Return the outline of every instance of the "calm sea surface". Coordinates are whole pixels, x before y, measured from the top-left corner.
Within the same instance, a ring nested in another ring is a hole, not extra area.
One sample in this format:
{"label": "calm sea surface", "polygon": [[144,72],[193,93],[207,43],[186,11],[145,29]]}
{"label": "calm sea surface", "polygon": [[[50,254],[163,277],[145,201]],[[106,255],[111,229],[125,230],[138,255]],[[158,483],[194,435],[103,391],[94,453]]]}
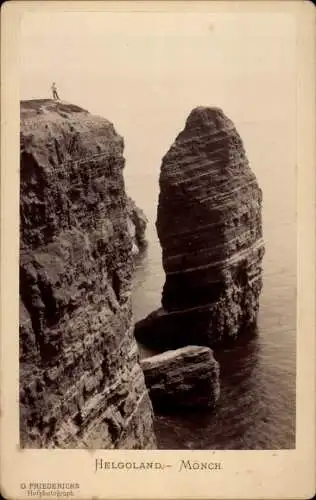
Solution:
{"label": "calm sea surface", "polygon": [[[238,128],[244,140],[251,166],[263,191],[263,224],[266,252],[264,259],[264,286],[260,301],[260,310],[257,335],[249,339],[243,338],[234,348],[217,351],[214,356],[220,362],[221,376],[221,395],[216,409],[212,412],[179,414],[171,416],[156,416],[155,423],[159,449],[278,449],[295,448],[295,396],[296,358],[296,173],[294,140],[278,141],[278,124],[256,124],[241,124]],[[150,171],[132,173],[128,171],[128,161],[125,172],[127,191],[145,212],[149,220],[147,232],[148,247],[144,255],[138,259],[134,281],[133,302],[135,321],[144,317],[159,306],[164,277],[161,261],[161,251],[155,228],[155,223],[159,188],[158,183],[159,165],[154,165]],[[152,353],[139,345],[142,357]],[[291,129],[284,137],[291,138]]]}

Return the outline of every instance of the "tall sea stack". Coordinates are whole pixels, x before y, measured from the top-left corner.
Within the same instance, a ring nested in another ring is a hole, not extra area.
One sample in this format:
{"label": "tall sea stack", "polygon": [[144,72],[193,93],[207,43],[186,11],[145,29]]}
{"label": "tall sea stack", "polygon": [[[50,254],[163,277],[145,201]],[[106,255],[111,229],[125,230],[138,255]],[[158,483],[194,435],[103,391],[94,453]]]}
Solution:
{"label": "tall sea stack", "polygon": [[103,448],[155,448],[152,420],[152,408],[139,363],[136,343],[134,339],[131,304],[132,256],[132,237],[128,227],[128,210],[123,178],[123,140],[108,120],[91,115],[77,106],[46,100],[21,102],[20,242],[20,435],[22,447]]}
{"label": "tall sea stack", "polygon": [[161,168],[159,204],[156,226],[162,249],[163,265],[166,275],[162,296],[162,307],[136,324],[135,335],[140,342],[163,350],[193,344],[215,347],[236,339],[241,331],[254,326],[256,322],[262,285],[262,260],[264,253],[261,216],[262,193],[254,174],[250,169],[242,141],[232,121],[219,108],[198,107],[191,112],[182,131],[163,159]]}

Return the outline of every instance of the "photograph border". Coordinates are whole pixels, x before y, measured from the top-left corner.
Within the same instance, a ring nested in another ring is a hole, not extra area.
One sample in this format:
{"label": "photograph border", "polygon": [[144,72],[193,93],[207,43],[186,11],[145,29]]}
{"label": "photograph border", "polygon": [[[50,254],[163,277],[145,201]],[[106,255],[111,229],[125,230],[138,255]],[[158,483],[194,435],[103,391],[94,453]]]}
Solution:
{"label": "photograph border", "polygon": [[[1,354],[0,489],[5,498],[28,498],[25,492],[29,483],[39,484],[51,482],[80,484],[80,488],[73,487],[74,498],[137,498],[141,499],[174,498],[311,498],[315,492],[315,390],[316,386],[315,355],[315,154],[315,7],[310,1],[267,2],[263,1],[195,1],[152,1],[110,2],[66,1],[60,2],[15,1],[4,3],[1,9],[1,228]],[[276,12],[285,9],[297,17],[297,187],[297,264],[298,268],[297,291],[297,372],[296,450],[253,451],[169,450],[28,450],[19,448],[19,347],[18,342],[19,308],[18,304],[19,290],[19,133],[20,109],[19,86],[19,35],[21,14],[34,9],[42,11],[53,10],[95,10],[136,11],[149,9],[154,12],[165,11],[232,11],[241,13],[248,10]],[[134,471],[107,470],[95,472],[95,460],[100,458],[108,460],[146,460],[157,461],[170,466],[162,470]],[[220,469],[212,471],[180,471],[181,461],[187,459],[221,463]]]}

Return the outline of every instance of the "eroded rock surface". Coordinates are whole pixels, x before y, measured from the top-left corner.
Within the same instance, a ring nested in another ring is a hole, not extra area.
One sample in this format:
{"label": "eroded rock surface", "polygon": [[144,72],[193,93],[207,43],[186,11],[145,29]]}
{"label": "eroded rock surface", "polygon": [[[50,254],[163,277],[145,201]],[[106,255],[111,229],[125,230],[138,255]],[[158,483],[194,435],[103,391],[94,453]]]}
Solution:
{"label": "eroded rock surface", "polygon": [[137,255],[141,251],[147,246],[147,241],[145,235],[147,225],[148,221],[146,216],[142,209],[141,210],[129,196],[127,199],[128,227],[129,231],[132,240],[133,245],[132,250],[133,255]]}
{"label": "eroded rock surface", "polygon": [[236,338],[243,329],[252,327],[256,324],[262,281],[262,260],[264,253],[262,234],[261,211],[262,193],[254,174],[250,169],[242,141],[232,121],[218,108],[198,107],[191,112],[182,131],[163,159],[161,168],[159,204],[156,226],[163,253],[163,265],[166,275],[162,296],[162,307],[136,325],[135,333],[138,340],[144,344],[165,349],[191,344],[196,344],[214,347]]}
{"label": "eroded rock surface", "polygon": [[132,255],[132,240],[128,228],[127,202],[122,171],[124,166],[123,141],[109,121],[92,115],[77,106],[45,100],[21,102],[20,261],[20,434],[22,447],[150,448],[155,446],[152,422],[152,408],[138,359],[137,347],[133,335],[131,301]]}
{"label": "eroded rock surface", "polygon": [[219,365],[213,356],[212,350],[208,347],[194,346],[189,346],[165,352],[142,360],[141,365],[144,372],[146,384],[149,390],[151,399],[155,408],[159,411],[169,412],[173,410],[184,409],[198,409],[210,407],[214,407],[219,396],[220,391],[219,378]]}

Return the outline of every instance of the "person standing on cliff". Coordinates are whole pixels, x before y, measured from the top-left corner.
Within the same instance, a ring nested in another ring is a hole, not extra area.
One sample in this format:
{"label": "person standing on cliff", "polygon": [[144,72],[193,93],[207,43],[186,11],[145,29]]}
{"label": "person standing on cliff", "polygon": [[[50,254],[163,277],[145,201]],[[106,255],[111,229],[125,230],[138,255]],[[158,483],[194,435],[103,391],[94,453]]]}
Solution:
{"label": "person standing on cliff", "polygon": [[53,82],[51,87],[53,96],[54,101],[55,100],[59,100],[59,97],[57,91],[56,83],[54,82]]}

